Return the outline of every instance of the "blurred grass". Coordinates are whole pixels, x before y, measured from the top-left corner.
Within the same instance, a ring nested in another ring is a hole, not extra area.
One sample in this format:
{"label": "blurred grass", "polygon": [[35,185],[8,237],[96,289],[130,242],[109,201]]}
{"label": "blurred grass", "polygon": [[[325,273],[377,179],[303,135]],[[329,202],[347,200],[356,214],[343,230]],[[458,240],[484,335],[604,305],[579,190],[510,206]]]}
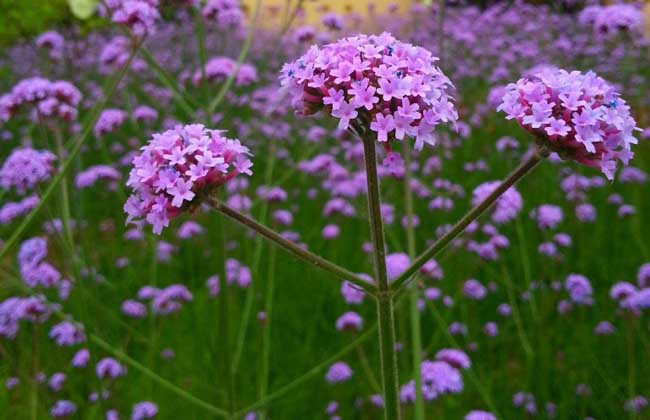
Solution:
{"label": "blurred grass", "polygon": [[0,0],[0,47],[5,47],[22,39],[30,39],[46,30],[61,26],[70,26],[73,22],[73,18],[69,11],[66,0]]}

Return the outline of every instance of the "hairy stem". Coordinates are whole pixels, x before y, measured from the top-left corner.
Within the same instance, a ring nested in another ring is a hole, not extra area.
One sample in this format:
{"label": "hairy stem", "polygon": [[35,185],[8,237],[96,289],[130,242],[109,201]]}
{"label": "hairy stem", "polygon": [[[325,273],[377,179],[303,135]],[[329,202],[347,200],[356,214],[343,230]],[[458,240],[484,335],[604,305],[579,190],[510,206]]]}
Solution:
{"label": "hairy stem", "polygon": [[400,420],[400,411],[398,389],[398,373],[395,347],[396,339],[394,319],[393,296],[390,289],[386,268],[385,252],[385,240],[380,208],[380,195],[377,169],[375,143],[371,138],[364,136],[363,141],[368,194],[369,221],[373,248],[373,259],[376,283],[379,290],[377,294],[377,308],[379,327],[379,338],[385,420]]}
{"label": "hairy stem", "polygon": [[368,283],[356,274],[346,269],[339,266],[334,263],[319,256],[284,238],[278,233],[216,199],[210,198],[208,201],[214,209],[244,226],[253,230],[269,241],[287,251],[302,260],[323,270],[334,274],[337,278],[348,281],[352,283],[371,294],[375,293],[376,287]]}

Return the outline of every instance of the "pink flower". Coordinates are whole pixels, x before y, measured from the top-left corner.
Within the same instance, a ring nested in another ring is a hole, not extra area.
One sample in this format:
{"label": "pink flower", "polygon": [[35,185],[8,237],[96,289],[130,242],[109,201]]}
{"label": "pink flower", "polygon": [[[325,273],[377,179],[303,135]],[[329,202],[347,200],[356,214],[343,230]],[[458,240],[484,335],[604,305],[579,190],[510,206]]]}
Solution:
{"label": "pink flower", "polygon": [[343,39],[322,47],[312,46],[307,53],[294,62],[285,64],[282,69],[281,83],[292,97],[292,104],[300,115],[311,115],[323,109],[330,115],[339,119],[339,129],[360,128],[377,134],[376,141],[385,142],[395,139],[402,140],[405,136],[416,137],[415,147],[420,150],[425,143],[435,144],[434,129],[440,122],[455,122],[458,116],[448,92],[452,87],[451,82],[434,63],[438,59],[425,49],[399,41],[387,33],[379,35],[360,35]]}
{"label": "pink flower", "polygon": [[370,124],[370,129],[378,133],[378,142],[386,142],[388,139],[388,134],[395,129],[395,126],[392,115],[385,116],[379,112],[375,117],[376,119]]}
{"label": "pink flower", "polygon": [[123,207],[128,216],[127,223],[141,219],[152,225],[155,233],[160,233],[164,227],[168,226],[170,219],[176,217],[188,206],[197,204],[197,198],[208,194],[240,173],[251,175],[252,162],[248,159],[249,151],[236,140],[228,139],[218,130],[206,129],[202,124],[179,126],[159,134],[154,134],[148,144],[143,147],[141,153],[133,159],[133,167],[126,184],[134,190]]}
{"label": "pink flower", "polygon": [[569,72],[559,69],[547,68],[506,87],[502,103],[497,109],[506,113],[508,119],[516,119],[522,127],[534,135],[539,146],[549,151],[555,152],[563,159],[573,160],[583,165],[599,168],[609,180],[613,179],[619,159],[625,166],[633,156],[630,145],[639,143],[633,134],[638,129],[629,107],[612,86],[592,72],[582,73],[577,71]]}

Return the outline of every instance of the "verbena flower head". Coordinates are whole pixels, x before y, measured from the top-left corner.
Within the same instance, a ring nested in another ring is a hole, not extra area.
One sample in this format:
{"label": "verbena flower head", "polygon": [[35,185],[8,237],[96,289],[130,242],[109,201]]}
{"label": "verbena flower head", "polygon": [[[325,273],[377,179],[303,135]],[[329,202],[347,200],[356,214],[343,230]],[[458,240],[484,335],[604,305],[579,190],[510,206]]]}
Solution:
{"label": "verbena flower head", "polygon": [[47,31],[38,36],[35,42],[36,46],[43,49],[47,50],[49,57],[53,60],[59,60],[63,58],[64,48],[64,39],[62,35],[55,31]]}
{"label": "verbena flower head", "polygon": [[54,154],[45,150],[41,151],[30,148],[24,148],[13,150],[0,169],[0,187],[6,190],[14,188],[18,194],[22,195],[28,191],[33,189],[37,184],[48,180],[54,171],[53,162],[57,159]]}
{"label": "verbena flower head", "polygon": [[244,14],[241,8],[240,0],[207,0],[202,10],[203,16],[210,19],[214,19],[220,27],[224,28],[240,26],[244,19]]}
{"label": "verbena flower head", "polygon": [[158,413],[158,408],[156,404],[152,402],[148,401],[141,401],[143,402],[136,403],[133,407],[131,418],[133,420],[142,420],[155,418]]}
{"label": "verbena flower head", "polygon": [[76,405],[72,402],[68,400],[57,400],[50,410],[50,415],[54,418],[66,418],[71,416],[75,413],[77,409]]}
{"label": "verbena flower head", "polygon": [[328,370],[325,377],[327,382],[331,384],[339,383],[344,382],[350,379],[353,374],[353,372],[349,365],[344,362],[340,361],[331,365]]}
{"label": "verbena flower head", "polygon": [[416,138],[415,149],[421,149],[425,143],[435,144],[434,129],[440,122],[456,122],[458,115],[447,91],[452,87],[451,82],[434,63],[437,59],[427,50],[398,40],[388,33],[377,35],[360,35],[343,39],[323,47],[312,46],[307,53],[294,62],[285,64],[282,69],[282,85],[288,88],[293,98],[293,105],[299,114],[310,115],[322,109],[328,114],[338,119],[340,129],[352,128],[360,134],[371,136],[384,143],[394,139],[401,140],[406,136]]}
{"label": "verbena flower head", "polygon": [[576,71],[569,72],[557,69],[539,72],[530,77],[521,79],[516,83],[507,85],[502,104],[497,109],[507,114],[507,119],[516,119],[522,127],[534,135],[538,144],[549,151],[555,152],[562,158],[600,169],[609,180],[613,179],[618,159],[626,165],[633,156],[630,145],[639,143],[632,133],[637,130],[635,120],[630,114],[630,108],[609,83],[592,72],[583,73]]}
{"label": "verbena flower head", "polygon": [[224,137],[222,131],[209,129],[200,124],[179,126],[159,134],[154,134],[148,144],[141,148],[142,152],[134,158],[127,185],[133,189],[133,193],[125,203],[124,210],[128,214],[127,223],[137,219],[143,219],[153,226],[154,232],[158,234],[169,224],[169,220],[177,216],[184,210],[196,207],[202,198],[211,194],[214,190],[240,173],[252,175],[248,148],[241,145],[239,141]]}
{"label": "verbena flower head", "polygon": [[592,26],[595,32],[604,35],[614,35],[623,32],[634,31],[642,28],[643,22],[643,13],[637,6],[630,4],[614,4],[606,6],[594,5],[586,7],[578,16],[578,20],[583,24]]}
{"label": "verbena flower head", "polygon": [[569,293],[572,301],[576,303],[580,303],[589,304],[592,298],[593,290],[590,282],[585,276],[578,274],[571,273],[573,274],[569,274],[565,282],[565,287]]}
{"label": "verbena flower head", "polygon": [[155,32],[155,23],[160,17],[157,7],[158,5],[158,0],[106,0],[105,4],[111,12],[111,17],[113,22],[124,25],[131,29],[134,35],[139,36],[143,36]]}
{"label": "verbena flower head", "polygon": [[467,354],[461,350],[457,349],[450,348],[448,349],[442,349],[437,352],[435,356],[436,360],[444,361],[453,367],[457,369],[467,369],[471,367],[471,361]]}
{"label": "verbena flower head", "polygon": [[432,400],[443,394],[452,393],[460,393],[463,389],[463,381],[460,372],[455,368],[443,361],[432,361],[424,360],[421,365],[422,393],[425,400]]}
{"label": "verbena flower head", "polygon": [[[492,210],[492,214],[491,219],[494,223],[501,224],[505,223],[516,218],[523,206],[523,200],[520,194],[514,187],[510,187],[496,200],[496,204]],[[476,206],[486,198],[500,185],[500,181],[489,181],[481,184],[475,188],[472,194],[472,206]]]}
{"label": "verbena flower head", "polygon": [[100,360],[97,364],[95,368],[96,374],[98,378],[103,379],[115,379],[125,375],[127,371],[125,367],[121,365],[118,361],[109,357],[107,357]]}
{"label": "verbena flower head", "polygon": [[489,412],[477,410],[473,410],[466,415],[464,419],[467,420],[497,420],[496,416]]}
{"label": "verbena flower head", "polygon": [[78,89],[68,81],[51,81],[37,76],[19,81],[10,92],[0,96],[0,122],[8,121],[23,108],[31,107],[32,117],[35,121],[41,118],[59,118],[66,121],[76,120],[77,114],[77,107],[81,100],[82,96]]}
{"label": "verbena flower head", "polygon": [[85,336],[84,332],[81,328],[69,321],[64,321],[53,326],[49,333],[49,337],[53,339],[58,346],[71,346],[79,344],[85,341]]}

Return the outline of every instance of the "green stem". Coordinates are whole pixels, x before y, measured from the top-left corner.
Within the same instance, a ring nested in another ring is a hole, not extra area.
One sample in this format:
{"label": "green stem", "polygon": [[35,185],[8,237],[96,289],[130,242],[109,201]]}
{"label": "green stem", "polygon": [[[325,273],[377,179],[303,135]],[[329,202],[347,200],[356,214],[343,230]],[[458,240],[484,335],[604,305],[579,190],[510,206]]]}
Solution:
{"label": "green stem", "polygon": [[439,58],[444,61],[444,49],[445,45],[444,40],[444,26],[446,14],[446,0],[439,0],[438,3],[438,38],[439,36],[438,43],[438,50]]}
{"label": "green stem", "polygon": [[[239,328],[233,364],[233,372],[237,372],[243,351],[249,324],[253,310],[253,303],[255,296],[255,292],[256,286],[254,281],[248,288],[244,305],[243,314]],[[264,181],[265,185],[269,185],[272,179],[276,158],[276,141],[273,139],[269,139],[269,157],[265,171]],[[259,272],[259,268],[261,260],[264,242],[261,236],[257,236],[255,243],[252,271],[255,275]],[[265,223],[268,212],[268,201],[264,200],[260,212],[259,219],[261,223]]]}
{"label": "green stem", "polygon": [[249,228],[255,231],[266,239],[304,261],[331,273],[341,280],[346,280],[358,286],[372,295],[375,291],[375,286],[366,282],[356,274],[329,261],[313,253],[286,239],[276,232],[245,215],[230,207],[221,201],[212,198],[208,200],[214,209],[244,226]]}
{"label": "green stem", "polygon": [[96,122],[101,112],[106,106],[108,102],[112,97],[114,92],[129,68],[134,56],[138,49],[140,44],[137,44],[122,69],[111,78],[105,92],[104,99],[98,106],[94,108],[90,115],[83,125],[84,128],[80,136],[69,153],[68,157],[58,173],[46,188],[40,198],[38,205],[27,215],[13,232],[0,251],[0,260],[2,260],[16,243],[26,228],[28,227],[45,205],[74,162],[76,157],[89,137]]}
{"label": "green stem", "polygon": [[[474,385],[476,387],[484,402],[491,412],[498,418],[502,418],[493,402],[487,389],[486,389],[483,381],[479,379],[474,371],[474,366],[466,370],[468,376],[470,380]],[[461,348],[460,343],[451,335],[444,319],[435,303],[429,302],[433,314],[436,319],[436,322],[439,330],[444,331],[444,334],[448,341],[449,345],[454,348]]]}
{"label": "green stem", "polygon": [[[520,219],[517,219],[516,223],[516,227],[522,263],[524,271],[524,278],[526,283],[526,287],[530,290],[530,288],[532,281],[531,269],[530,260],[526,247],[526,238],[524,233],[522,224]],[[530,306],[532,315],[536,324],[538,319],[537,303],[536,302],[535,293],[531,293],[530,302]]]}
{"label": "green stem", "polygon": [[[416,283],[409,291],[410,303],[410,313],[412,344],[412,353],[413,373],[415,381],[416,398],[415,399],[415,420],[424,420],[425,416],[425,410],[422,392],[421,376],[422,348],[420,317],[420,312],[418,308],[419,290]],[[406,229],[408,254],[410,259],[414,258],[416,255],[415,232],[413,224],[414,213],[413,206],[413,196],[411,186],[411,150],[408,143],[404,142],[403,148],[405,165],[404,188],[404,198],[407,221]]]}
{"label": "green stem", "polygon": [[241,410],[235,413],[234,418],[241,418],[244,414],[267,406],[272,402],[280,398],[300,386],[320,373],[333,363],[339,360],[348,353],[356,348],[356,346],[363,342],[375,334],[378,325],[375,324],[362,334],[335,354],[318,364],[302,375],[280,389],[270,394],[264,398]]}
{"label": "green stem", "polygon": [[203,18],[200,12],[197,8],[191,7],[192,12],[194,20],[194,27],[196,36],[197,44],[199,55],[199,62],[201,70],[202,83],[207,83],[206,69],[207,55],[205,45],[205,28],[203,22]]}
{"label": "green stem", "polygon": [[230,306],[229,289],[227,283],[225,267],[225,238],[223,222],[222,218],[217,218],[215,225],[215,236],[216,240],[215,253],[215,260],[218,267],[218,273],[221,285],[220,286],[221,301],[220,308],[220,323],[222,327],[222,332],[221,337],[223,349],[223,369],[226,385],[227,405],[229,413],[233,413],[235,408],[234,398],[235,394],[234,378],[231,361],[232,357],[230,345]]}
{"label": "green stem", "polygon": [[141,48],[141,54],[147,63],[154,71],[159,81],[172,92],[173,97],[186,115],[188,117],[192,117],[194,114],[194,108],[190,104],[178,87],[177,83],[162,67],[155,59],[151,53],[145,48]]}
{"label": "green stem", "polygon": [[418,270],[430,259],[434,257],[459,235],[460,235],[469,224],[475,220],[495,202],[500,196],[538,164],[541,160],[541,156],[536,151],[516,169],[489,195],[484,200],[471,210],[445,234],[441,237],[429,248],[419,256],[415,260],[391,285],[391,290],[395,291],[406,285],[410,281],[413,274]]}
{"label": "green stem", "polygon": [[40,355],[40,342],[39,325],[35,323],[33,334],[33,350],[32,376],[31,380],[33,385],[31,399],[31,420],[38,420],[38,411],[39,389],[38,391],[39,385],[37,377],[40,369],[39,367]]}
{"label": "green stem", "polygon": [[[259,400],[263,399],[267,396],[269,379],[270,361],[271,339],[272,309],[275,277],[276,249],[274,246],[270,251],[268,272],[267,277],[267,283],[265,297],[265,321],[263,325],[262,346],[262,354],[261,377],[259,392]],[[260,419],[265,419],[266,415],[262,414]]]}
{"label": "green stem", "polygon": [[374,374],[367,357],[363,348],[361,344],[358,344],[356,349],[359,360],[363,370],[366,376],[371,387],[375,393],[381,393],[381,388]]}
{"label": "green stem", "polygon": [[[633,322],[632,316],[628,316],[628,322],[627,326],[626,339],[628,357],[628,361],[627,365],[628,369],[628,395],[631,400],[636,394],[636,383],[635,379],[636,369],[635,357],[636,353],[635,348],[635,342]],[[630,412],[630,418],[636,418],[635,414],[632,409]]]}
{"label": "green stem", "polygon": [[98,336],[91,334],[89,336],[90,340],[100,348],[129,365],[154,381],[164,388],[185,400],[217,416],[228,418],[230,416],[227,411],[212,405],[198,398],[163,378],[159,376],[151,370],[130,357],[120,350],[114,348]]}
{"label": "green stem", "polygon": [[261,0],[257,0],[252,20],[249,24],[249,27],[247,35],[241,50],[240,51],[235,67],[230,75],[224,82],[213,101],[208,105],[206,118],[212,115],[223,99],[230,88],[243,62],[247,55],[251,45],[261,6]]}
{"label": "green stem", "polygon": [[533,350],[526,335],[518,305],[517,304],[512,282],[508,273],[504,266],[502,269],[502,273],[504,280],[506,283],[506,289],[510,305],[512,309],[513,316],[518,335],[523,349],[528,361],[529,361],[533,358],[534,354]]}
{"label": "green stem", "polygon": [[[73,261],[76,257],[74,250],[74,242],[70,222],[71,216],[69,202],[69,192],[67,178],[64,174],[60,184],[61,196],[61,219],[65,238],[67,242],[67,246],[70,247],[71,254]],[[60,165],[59,170],[62,171],[65,157],[65,150],[63,144],[59,127],[58,126],[54,128],[55,139]]]}
{"label": "green stem", "polygon": [[384,232],[380,208],[380,196],[376,157],[375,142],[369,136],[364,136],[363,141],[368,194],[368,207],[371,236],[373,247],[373,259],[375,274],[375,278],[379,290],[377,294],[377,308],[379,327],[379,338],[384,406],[384,420],[400,420],[400,416],[398,370],[395,346],[396,340],[393,303],[393,297],[390,287],[386,269],[385,246]]}

